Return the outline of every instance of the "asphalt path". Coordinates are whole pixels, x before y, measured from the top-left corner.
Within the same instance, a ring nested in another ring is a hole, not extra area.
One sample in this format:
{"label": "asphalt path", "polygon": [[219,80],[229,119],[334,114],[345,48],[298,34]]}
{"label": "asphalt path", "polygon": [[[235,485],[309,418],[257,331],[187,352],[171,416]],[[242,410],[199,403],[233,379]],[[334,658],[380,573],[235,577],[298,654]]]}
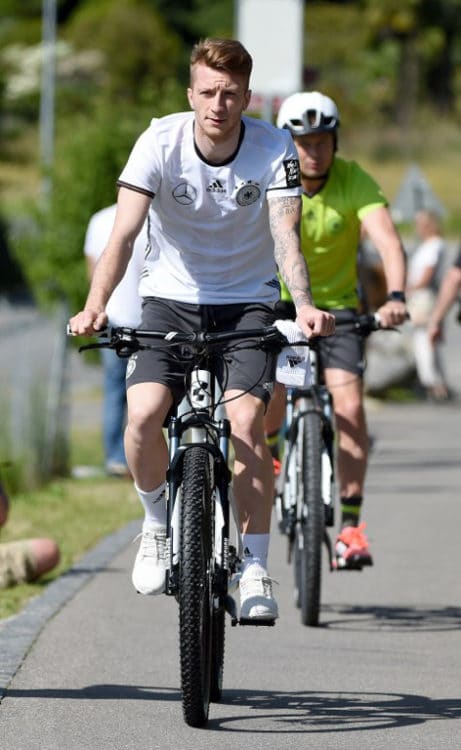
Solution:
{"label": "asphalt path", "polygon": [[[376,565],[360,573],[324,571],[321,627],[303,628],[292,600],[292,571],[286,562],[284,539],[274,530],[271,552],[271,574],[280,584],[275,587],[281,615],[275,628],[227,628],[223,702],[212,705],[207,730],[190,729],[183,723],[179,689],[177,605],[169,597],[138,597],[131,587],[130,573],[137,546],[130,544],[138,524],[132,524],[106,540],[17,617],[3,624],[0,634],[0,676],[4,693],[0,709],[0,746],[6,750],[98,750],[232,748],[241,746],[330,750],[347,747],[362,750],[461,748],[461,587],[459,577],[459,531],[461,524],[461,458],[460,454],[461,406],[459,400],[446,405],[369,403],[369,424],[374,443],[369,469],[364,516]],[[450,352],[451,376],[459,375],[459,345]]]}

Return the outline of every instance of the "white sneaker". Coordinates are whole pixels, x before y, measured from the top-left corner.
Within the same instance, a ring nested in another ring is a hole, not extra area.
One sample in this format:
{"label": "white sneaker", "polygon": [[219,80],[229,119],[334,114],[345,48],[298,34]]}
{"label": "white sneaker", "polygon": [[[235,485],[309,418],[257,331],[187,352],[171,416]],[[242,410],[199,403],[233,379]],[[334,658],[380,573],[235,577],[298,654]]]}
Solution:
{"label": "white sneaker", "polygon": [[267,572],[262,566],[257,563],[253,563],[247,567],[242,576],[239,583],[240,593],[240,619],[249,619],[272,620],[278,619],[278,606],[272,594],[272,580],[268,577]]}
{"label": "white sneaker", "polygon": [[153,527],[145,530],[136,537],[135,541],[141,537],[140,547],[136,557],[132,575],[132,582],[136,590],[140,593],[146,595],[156,595],[165,592],[165,564],[166,530],[164,527]]}

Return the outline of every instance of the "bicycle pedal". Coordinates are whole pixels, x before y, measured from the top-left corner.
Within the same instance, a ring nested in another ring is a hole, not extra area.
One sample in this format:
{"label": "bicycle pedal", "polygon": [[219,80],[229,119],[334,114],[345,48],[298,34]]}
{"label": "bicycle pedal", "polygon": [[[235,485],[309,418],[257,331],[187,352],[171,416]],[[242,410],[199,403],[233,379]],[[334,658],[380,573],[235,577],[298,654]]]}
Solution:
{"label": "bicycle pedal", "polygon": [[349,571],[356,572],[361,572],[363,569],[363,563],[356,563],[350,562],[346,565],[342,565],[335,561],[337,564],[333,564],[332,569],[339,572],[345,572]]}
{"label": "bicycle pedal", "polygon": [[276,624],[276,620],[272,618],[272,619],[245,618],[244,618],[239,618],[241,619],[237,620],[238,624],[242,626],[273,626]]}

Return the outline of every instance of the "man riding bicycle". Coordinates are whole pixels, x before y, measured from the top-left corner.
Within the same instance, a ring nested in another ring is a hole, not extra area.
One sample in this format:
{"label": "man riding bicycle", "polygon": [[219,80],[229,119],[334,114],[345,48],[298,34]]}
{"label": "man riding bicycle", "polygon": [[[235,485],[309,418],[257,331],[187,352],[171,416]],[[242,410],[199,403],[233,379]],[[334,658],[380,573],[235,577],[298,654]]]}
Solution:
{"label": "man riding bicycle", "polygon": [[[355,161],[347,161],[337,156],[339,113],[334,100],[317,92],[294,93],[282,103],[277,120],[278,127],[289,131],[293,136],[300,162],[303,191],[301,229],[301,246],[310,271],[313,300],[317,306],[334,314],[337,320],[352,319],[359,307],[357,257],[361,229],[365,230],[382,258],[388,291],[387,301],[378,311],[384,328],[404,323],[406,315],[405,295],[405,255],[400,239],[392,221],[384,195],[374,180]],[[367,540],[363,532],[364,524],[359,525],[368,452],[368,438],[363,400],[363,381],[364,363],[363,338],[353,330],[344,331],[338,326],[336,336],[319,341],[319,358],[325,374],[325,382],[332,395],[338,435],[337,463],[341,508],[341,531],[337,538],[335,548],[338,566],[345,568],[373,564]],[[284,414],[284,390],[278,384],[266,420],[267,441],[273,453],[276,470],[278,437]],[[282,281],[282,300],[277,316],[296,317],[289,290]]]}
{"label": "man riding bicycle", "polygon": [[[300,250],[299,227],[301,204],[298,158],[291,137],[268,124],[242,115],[250,100],[249,81],[253,59],[238,41],[212,38],[195,45],[191,58],[188,97],[192,112],[180,113],[153,120],[149,128],[140,136],[120,177],[117,212],[110,240],[97,265],[85,308],[70,320],[72,333],[92,335],[107,325],[106,302],[125,270],[137,234],[149,213],[149,243],[139,291],[144,300],[142,327],[148,330],[249,329],[273,323],[275,302],[280,298],[276,263],[296,304],[299,324],[306,335],[328,335],[334,331],[334,317],[312,305],[306,262]],[[273,474],[270,454],[264,439],[264,412],[272,391],[273,365],[264,352],[245,349],[226,362],[229,376],[225,395],[235,454],[234,490],[245,556],[240,584],[241,617],[271,620],[279,615],[266,569],[273,490]],[[168,456],[162,428],[171,407],[179,402],[184,392],[184,370],[166,346],[163,352],[141,351],[131,357],[127,370],[128,423],[125,435],[126,456],[145,514],[142,539],[132,575],[135,588],[146,595],[162,593],[165,581],[165,478]]]}

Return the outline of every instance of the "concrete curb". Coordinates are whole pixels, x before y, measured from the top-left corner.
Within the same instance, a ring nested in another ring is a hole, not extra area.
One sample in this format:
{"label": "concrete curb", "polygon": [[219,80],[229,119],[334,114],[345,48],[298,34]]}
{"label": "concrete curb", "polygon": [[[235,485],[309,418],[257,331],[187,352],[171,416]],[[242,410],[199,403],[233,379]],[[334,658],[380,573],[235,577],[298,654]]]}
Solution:
{"label": "concrete curb", "polygon": [[0,700],[5,694],[8,686],[23,662],[28,652],[46,624],[78,591],[94,575],[107,565],[134,537],[140,531],[140,520],[131,522],[121,529],[105,538],[92,550],[85,555],[78,563],[61,576],[48,585],[43,593],[29,602],[27,606],[16,616],[0,624]]}

